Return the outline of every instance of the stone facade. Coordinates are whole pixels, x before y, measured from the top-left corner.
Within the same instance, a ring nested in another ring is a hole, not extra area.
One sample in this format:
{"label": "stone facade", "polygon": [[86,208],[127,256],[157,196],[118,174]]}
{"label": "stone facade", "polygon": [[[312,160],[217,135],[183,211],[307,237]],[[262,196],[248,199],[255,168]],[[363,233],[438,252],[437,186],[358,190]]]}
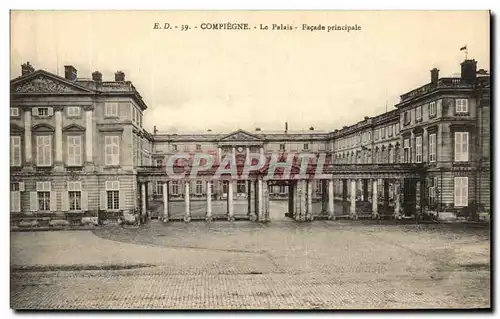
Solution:
{"label": "stone facade", "polygon": [[[351,164],[362,165],[423,163],[426,171],[421,187],[426,189],[417,193],[424,198],[416,200],[427,209],[458,212],[469,209],[489,211],[491,179],[490,172],[490,76],[484,72],[477,72],[475,60],[467,60],[462,63],[462,77],[439,78],[437,70],[432,70],[431,83],[401,95],[401,100],[391,111],[330,132],[322,132],[313,129],[299,132],[288,131],[266,132],[261,130],[218,133],[210,131],[198,133],[149,133],[142,126],[142,118],[147,107],[138,92],[122,71],[117,71],[114,81],[103,81],[98,70],[92,74],[93,80],[76,78],[76,68],[69,65],[64,78],[45,71],[23,68],[23,75],[11,81],[11,220],[15,223],[20,219],[45,223],[52,219],[63,219],[78,223],[88,217],[101,219],[141,209],[141,192],[137,177],[139,167],[157,166],[174,154],[203,152],[217,155],[259,153],[266,155],[273,153],[302,153],[325,154],[329,163],[341,165]],[[347,188],[343,183],[334,183],[334,194],[360,192],[361,200],[367,200],[365,190],[380,192],[388,191],[392,199],[396,184],[382,187],[354,179]],[[186,189],[183,182],[169,183],[170,200],[185,198],[184,190],[190,189],[191,200],[206,197],[207,183],[193,180]],[[231,191],[235,198],[247,196],[249,184],[232,181]],[[148,185],[145,197],[163,197],[163,188],[160,183],[153,182]],[[212,193],[215,198],[227,198],[228,186],[217,180],[213,186]],[[269,195],[278,198],[288,196],[288,186],[270,186]],[[326,185],[320,181],[311,184],[313,197],[320,198]]]}

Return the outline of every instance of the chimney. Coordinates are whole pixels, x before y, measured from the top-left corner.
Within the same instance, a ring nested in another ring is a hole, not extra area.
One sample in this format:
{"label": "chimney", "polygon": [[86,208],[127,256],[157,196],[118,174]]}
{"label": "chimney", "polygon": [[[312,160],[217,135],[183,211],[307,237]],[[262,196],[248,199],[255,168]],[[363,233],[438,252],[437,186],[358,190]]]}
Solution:
{"label": "chimney", "polygon": [[365,116],[364,119],[366,121],[370,118],[367,116]]}
{"label": "chimney", "polygon": [[96,82],[102,82],[102,73],[98,71],[96,71],[92,73],[92,80]]}
{"label": "chimney", "polygon": [[155,136],[158,131],[156,127],[156,125],[155,125],[153,130],[154,134]]}
{"label": "chimney", "polygon": [[77,72],[76,68],[75,68],[71,65],[66,65],[65,67],[64,65],[65,71],[65,78],[69,80],[74,81],[77,79]]}
{"label": "chimney", "polygon": [[434,67],[431,71],[430,69],[431,77],[431,84],[434,86],[436,86],[438,82],[439,76],[439,69],[435,68]]}
{"label": "chimney", "polygon": [[26,63],[21,65],[21,75],[23,76],[31,73],[34,72],[34,69],[32,65],[30,65],[29,61]]}
{"label": "chimney", "polygon": [[310,131],[314,131],[314,127],[311,126],[309,129]]}
{"label": "chimney", "polygon": [[289,123],[285,122],[285,133],[289,132],[288,131],[288,124]]}
{"label": "chimney", "polygon": [[115,74],[115,81],[117,82],[121,82],[125,81],[125,73],[121,71],[117,71]]}
{"label": "chimney", "polygon": [[474,82],[476,77],[477,61],[473,60],[466,60],[461,63],[461,78],[470,83]]}
{"label": "chimney", "polygon": [[261,131],[261,128],[257,127],[256,129],[255,127],[255,131]]}

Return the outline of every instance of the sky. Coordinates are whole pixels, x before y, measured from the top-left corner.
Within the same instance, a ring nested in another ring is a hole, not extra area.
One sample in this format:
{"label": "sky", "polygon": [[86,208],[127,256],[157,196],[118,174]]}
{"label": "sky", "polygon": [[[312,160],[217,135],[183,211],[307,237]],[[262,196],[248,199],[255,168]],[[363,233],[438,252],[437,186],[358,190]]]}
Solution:
{"label": "sky", "polygon": [[[64,65],[73,65],[78,71],[78,77],[89,78],[94,70],[102,72],[104,81],[113,80],[115,71],[121,70],[139,91],[148,106],[143,119],[144,127],[151,132],[155,124],[159,131],[198,132],[210,129],[214,131],[251,130],[257,127],[267,131],[283,130],[286,121],[290,131],[305,130],[312,126],[317,130],[331,131],[392,109],[401,95],[430,81],[430,69],[437,67],[442,77],[460,73],[460,62],[464,60],[464,52],[459,49],[466,44],[469,57],[478,60],[478,68],[490,69],[490,36],[489,13],[485,11],[225,11],[134,11],[12,11],[11,16],[11,79],[20,76],[20,65],[28,61],[35,67],[64,76]],[[289,24],[299,27],[294,31],[225,30],[213,31],[194,29],[204,23],[247,23],[251,26]],[[362,30],[355,32],[301,31],[302,24],[317,25],[359,25]],[[177,25],[178,29],[160,30],[152,28],[155,23]],[[179,31],[183,24],[191,26],[191,30]]]}

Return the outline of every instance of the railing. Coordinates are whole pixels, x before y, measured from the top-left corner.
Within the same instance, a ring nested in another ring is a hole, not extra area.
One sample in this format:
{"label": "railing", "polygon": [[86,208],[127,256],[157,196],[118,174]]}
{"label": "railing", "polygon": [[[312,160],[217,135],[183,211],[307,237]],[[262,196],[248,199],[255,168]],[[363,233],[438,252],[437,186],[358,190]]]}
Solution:
{"label": "railing", "polygon": [[470,83],[461,78],[440,78],[437,83],[438,84],[429,83],[423,86],[413,90],[400,96],[401,102],[403,102],[413,98],[427,93],[433,90],[438,88],[461,87],[473,87]]}

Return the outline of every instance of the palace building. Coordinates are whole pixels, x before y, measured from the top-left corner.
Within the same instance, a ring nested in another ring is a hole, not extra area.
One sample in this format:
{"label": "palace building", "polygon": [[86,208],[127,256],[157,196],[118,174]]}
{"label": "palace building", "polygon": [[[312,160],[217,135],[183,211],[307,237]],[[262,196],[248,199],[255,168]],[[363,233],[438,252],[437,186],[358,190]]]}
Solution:
{"label": "palace building", "polygon": [[[248,216],[254,215],[256,220],[265,220],[270,198],[288,200],[289,216],[299,220],[311,219],[324,213],[331,218],[345,216],[357,218],[366,203],[372,217],[388,216],[393,217],[412,216],[429,211],[447,212],[472,217],[476,212],[490,212],[491,162],[490,74],[478,69],[476,60],[464,60],[461,65],[461,76],[440,78],[438,69],[431,70],[430,82],[403,94],[394,109],[374,117],[367,117],[355,124],[327,132],[316,131],[313,127],[305,131],[265,131],[259,128],[229,132],[172,133],[148,132],[142,124],[147,107],[139,92],[121,71],[116,71],[114,81],[103,81],[101,73],[95,70],[89,78],[79,78],[75,67],[66,65],[64,78],[43,70],[36,70],[28,63],[21,65],[21,76],[11,80],[10,131],[11,227],[65,224],[84,224],[107,220],[120,220],[127,216],[143,216],[150,210],[149,201],[163,201],[162,218],[167,221],[172,213],[169,209],[169,202],[181,201],[185,203],[185,221],[191,220],[190,201],[206,201],[207,218],[211,218],[212,200],[226,200],[229,219],[234,219],[233,200],[248,200]],[[170,180],[161,169],[167,158],[180,153],[195,155],[199,153],[213,154],[219,161],[226,155],[245,160],[249,153],[261,153],[267,158],[272,153],[325,155],[326,161],[323,178],[288,181],[266,179],[264,172],[255,172],[247,179],[210,180],[209,176],[192,179]],[[334,211],[334,201],[342,204],[342,211]],[[311,204],[318,201],[324,205],[317,209]]]}

